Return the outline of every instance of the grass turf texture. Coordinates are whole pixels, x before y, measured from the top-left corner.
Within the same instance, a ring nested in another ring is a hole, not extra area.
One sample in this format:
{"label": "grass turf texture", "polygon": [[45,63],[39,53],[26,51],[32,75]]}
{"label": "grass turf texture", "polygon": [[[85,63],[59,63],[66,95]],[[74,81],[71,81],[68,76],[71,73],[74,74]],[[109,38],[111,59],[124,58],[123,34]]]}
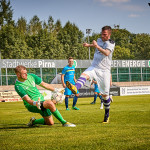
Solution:
{"label": "grass turf texture", "polygon": [[[145,95],[141,96],[135,96],[113,97],[114,101],[111,105],[110,116],[110,124],[102,124],[104,113],[104,109],[102,110],[99,109],[100,105],[100,101],[97,97],[97,102],[94,106],[89,103],[93,101],[93,98],[82,98],[78,99],[77,107],[81,109],[78,111],[74,110],[66,111],[64,103],[56,106],[66,120],[77,125],[77,128],[72,128],[62,127],[60,123],[54,118],[55,122],[55,125],[51,126],[42,125],[30,128],[26,126],[31,116],[35,116],[36,118],[40,118],[40,115],[31,113],[26,110],[22,102],[6,103],[0,103],[0,140],[1,150],[8,149],[20,149],[37,149],[66,150],[70,149],[79,150],[140,150],[146,150],[150,149],[150,95]],[[72,104],[72,99],[69,99],[70,109]]]}

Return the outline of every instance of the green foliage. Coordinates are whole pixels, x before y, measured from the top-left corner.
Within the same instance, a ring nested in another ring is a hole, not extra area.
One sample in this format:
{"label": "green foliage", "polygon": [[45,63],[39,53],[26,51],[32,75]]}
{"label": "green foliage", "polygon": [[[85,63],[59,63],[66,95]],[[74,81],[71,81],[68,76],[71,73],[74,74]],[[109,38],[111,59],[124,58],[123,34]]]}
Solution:
{"label": "green foliage", "polygon": [[29,47],[27,45],[24,38],[22,36],[13,25],[4,25],[0,33],[0,39],[1,37],[0,44],[0,48],[3,60],[4,59],[19,59],[23,58],[21,59],[33,58],[33,53]]}
{"label": "green foliage", "polygon": [[42,28],[42,23],[38,17],[39,16],[34,15],[36,16],[33,16],[33,17],[30,21],[28,28],[29,35],[35,35],[39,33]]}
{"label": "green foliage", "polygon": [[122,47],[126,47],[130,42],[131,33],[125,29],[113,29],[111,38],[113,39],[111,40],[114,40],[117,46],[118,45]]}
{"label": "green foliage", "polygon": [[132,58],[131,54],[130,49],[124,47],[122,48],[119,46],[115,46],[115,49],[113,55],[113,59],[115,60],[119,59],[117,60],[125,59],[123,60],[131,59],[132,59]]}
{"label": "green foliage", "polygon": [[[37,15],[33,16],[28,24],[24,17],[19,18],[16,24],[12,19],[13,15],[13,11],[9,1],[5,0],[1,0],[0,3],[0,50],[2,54],[1,58],[4,59],[66,59],[71,56],[75,59],[89,59],[89,49],[82,46],[82,42],[88,42],[88,37],[84,37],[83,33],[75,24],[68,21],[63,28],[60,20],[55,21],[51,15],[47,21],[41,21]],[[117,28],[113,29],[111,39],[115,41],[116,47],[113,55],[113,59],[150,59],[150,34],[133,34],[125,29],[119,29],[118,25]],[[93,33],[89,38],[90,43],[100,37],[100,33]],[[93,59],[95,48],[90,48],[90,58]]]}
{"label": "green foliage", "polygon": [[12,19],[13,15],[13,11],[11,6],[10,5],[10,0],[7,2],[7,0],[1,0],[0,3],[0,26],[2,26],[6,24],[13,24],[14,22]]}
{"label": "green foliage", "polygon": [[27,33],[27,22],[25,18],[21,17],[22,18],[19,18],[17,22],[16,27],[20,33],[25,34]]}
{"label": "green foliage", "polygon": [[76,25],[71,23],[68,21],[65,25],[60,31],[58,34],[58,39],[63,46],[64,48],[64,52],[66,53],[66,57],[64,58],[67,58],[71,56],[75,58],[78,58],[79,57],[79,53],[81,52],[80,50],[84,48],[81,48],[83,36],[83,34]]}
{"label": "green foliage", "polygon": [[148,34],[137,34],[133,40],[133,42],[136,48],[134,52],[134,56],[137,57],[139,58],[137,59],[144,59],[142,58],[147,59],[149,59],[150,57],[150,35]]}
{"label": "green foliage", "polygon": [[[98,98],[96,105],[90,105],[94,97],[88,98],[79,98],[77,105],[80,109],[79,111],[72,110],[68,111],[65,110],[65,103],[56,106],[64,118],[68,121],[77,125],[75,128],[71,128],[63,127],[58,120],[54,117],[55,124],[52,126],[42,125],[38,125],[34,127],[30,128],[26,126],[31,116],[33,116],[37,119],[41,119],[41,115],[33,113],[27,111],[22,102],[16,102],[0,103],[0,133],[1,137],[0,140],[1,150],[7,150],[11,149],[15,150],[22,149],[27,150],[31,149],[36,150],[36,149],[41,150],[45,149],[58,150],[67,150],[71,149],[78,150],[149,150],[150,148],[150,133],[149,135],[150,121],[149,117],[150,111],[150,95],[140,95],[136,96],[113,96],[114,101],[111,105],[110,114],[110,124],[101,124],[104,116],[104,110],[99,110],[100,102]],[[72,103],[72,99],[69,99],[69,106],[71,109]]]}

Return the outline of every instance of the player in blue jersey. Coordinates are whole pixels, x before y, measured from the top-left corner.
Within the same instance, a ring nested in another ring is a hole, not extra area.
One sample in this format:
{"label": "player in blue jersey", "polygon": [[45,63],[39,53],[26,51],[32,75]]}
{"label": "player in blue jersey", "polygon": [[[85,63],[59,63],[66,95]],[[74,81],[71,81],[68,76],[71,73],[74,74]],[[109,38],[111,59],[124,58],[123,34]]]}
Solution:
{"label": "player in blue jersey", "polygon": [[103,103],[102,96],[98,88],[98,87],[97,83],[94,79],[91,84],[92,86],[94,82],[94,101],[89,104],[95,104],[96,102],[97,97],[98,95],[101,101],[101,104],[100,109],[103,109]]}
{"label": "player in blue jersey", "polygon": [[[75,67],[73,65],[74,61],[72,57],[69,57],[68,60],[68,65],[63,68],[61,77],[62,83],[62,84],[65,89],[64,95],[66,95],[65,100],[66,110],[70,110],[69,109],[68,105],[69,95],[72,95],[73,94],[71,90],[67,88],[65,83],[67,82],[65,81],[69,81],[71,84],[75,85],[76,80],[75,75]],[[72,108],[74,110],[78,110],[80,109],[76,107],[77,100],[79,95],[79,91],[78,90],[73,99],[73,103]]]}

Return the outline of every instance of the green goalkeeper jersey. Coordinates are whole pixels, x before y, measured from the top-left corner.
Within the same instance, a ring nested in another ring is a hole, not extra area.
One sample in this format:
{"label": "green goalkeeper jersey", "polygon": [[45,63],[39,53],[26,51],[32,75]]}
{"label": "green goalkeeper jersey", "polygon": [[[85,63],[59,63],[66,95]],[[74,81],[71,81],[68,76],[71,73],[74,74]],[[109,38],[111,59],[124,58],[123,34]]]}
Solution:
{"label": "green goalkeeper jersey", "polygon": [[[31,98],[31,100],[37,101],[39,97],[40,99],[40,101],[44,101],[44,97],[43,96],[39,91],[36,86],[37,85],[35,84],[40,85],[42,81],[43,80],[34,74],[27,74],[27,80],[26,80],[23,82],[21,82],[16,79],[15,88],[16,92],[18,93],[21,98],[22,98],[27,95]],[[29,105],[24,99],[23,102],[24,100],[24,105]]]}

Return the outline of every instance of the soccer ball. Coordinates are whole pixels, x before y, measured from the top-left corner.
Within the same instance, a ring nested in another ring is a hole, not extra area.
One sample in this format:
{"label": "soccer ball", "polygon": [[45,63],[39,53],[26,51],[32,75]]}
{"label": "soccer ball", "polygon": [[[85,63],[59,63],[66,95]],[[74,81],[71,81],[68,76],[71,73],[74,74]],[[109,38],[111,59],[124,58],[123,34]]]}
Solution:
{"label": "soccer ball", "polygon": [[52,101],[53,101],[57,103],[62,103],[64,101],[65,97],[65,95],[61,93],[57,92],[59,93],[53,93],[52,95],[52,99],[51,97]]}

